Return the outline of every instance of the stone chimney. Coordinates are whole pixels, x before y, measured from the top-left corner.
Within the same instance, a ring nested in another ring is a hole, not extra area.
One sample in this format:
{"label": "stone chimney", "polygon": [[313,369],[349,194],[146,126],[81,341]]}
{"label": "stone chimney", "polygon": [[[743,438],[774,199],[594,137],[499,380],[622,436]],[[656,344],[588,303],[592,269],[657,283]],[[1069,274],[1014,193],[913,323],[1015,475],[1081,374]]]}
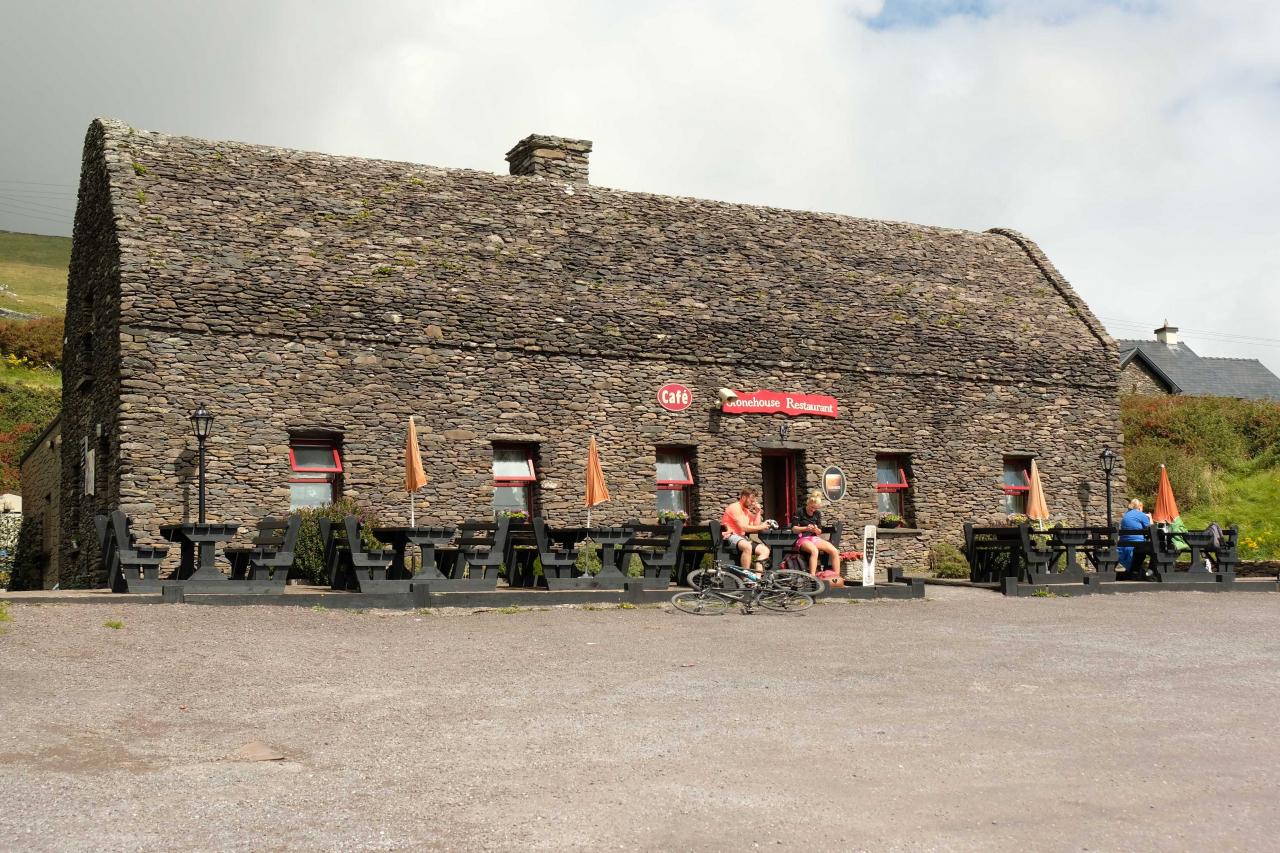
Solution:
{"label": "stone chimney", "polygon": [[1157,341],[1167,346],[1177,345],[1178,341],[1178,328],[1169,326],[1166,318],[1163,326],[1155,330]]}
{"label": "stone chimney", "polygon": [[540,177],[550,181],[583,185],[588,185],[588,161],[592,146],[591,140],[578,140],[538,134],[531,134],[516,144],[506,155],[511,175]]}

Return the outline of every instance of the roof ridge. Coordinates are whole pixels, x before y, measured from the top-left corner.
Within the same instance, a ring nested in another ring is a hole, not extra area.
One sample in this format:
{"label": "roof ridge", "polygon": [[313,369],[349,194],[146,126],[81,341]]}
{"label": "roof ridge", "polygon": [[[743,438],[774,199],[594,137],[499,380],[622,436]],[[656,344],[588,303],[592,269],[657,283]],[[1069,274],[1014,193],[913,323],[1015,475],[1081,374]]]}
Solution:
{"label": "roof ridge", "polygon": [[[383,164],[475,176],[501,181],[520,181],[539,180],[554,186],[560,182],[467,167],[438,165],[386,158],[333,153],[308,149],[234,140],[218,140],[197,136],[136,128],[119,119],[108,117],[99,117],[94,120],[102,124],[106,132],[122,138],[141,134],[158,139],[186,140],[211,146],[232,145],[268,152],[288,152],[345,161]],[[809,217],[911,228],[935,233],[987,237],[998,229],[977,230],[890,219],[861,216],[845,213],[733,201],[689,195],[669,194],[604,186],[599,184],[590,183],[574,187],[574,193],[597,191],[630,196],[692,201],[703,204],[715,204],[742,210],[781,212]]]}

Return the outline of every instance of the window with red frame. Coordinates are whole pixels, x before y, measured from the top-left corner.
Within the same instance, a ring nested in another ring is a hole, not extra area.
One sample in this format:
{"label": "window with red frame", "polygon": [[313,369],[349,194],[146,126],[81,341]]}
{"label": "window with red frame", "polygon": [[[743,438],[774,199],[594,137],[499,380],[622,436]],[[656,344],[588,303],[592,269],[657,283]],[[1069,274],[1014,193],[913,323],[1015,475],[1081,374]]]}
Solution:
{"label": "window with red frame", "polygon": [[521,512],[533,517],[533,492],[537,484],[533,447],[528,445],[495,445],[493,449],[493,465],[494,491],[492,507],[495,514]]}
{"label": "window with red frame", "polygon": [[877,511],[880,516],[895,515],[905,519],[906,515],[906,504],[905,497],[909,488],[909,481],[906,473],[909,466],[907,458],[901,455],[879,454],[876,458],[876,481]]}
{"label": "window with red frame", "polygon": [[331,440],[296,439],[291,441],[289,448],[290,475],[290,510],[327,506],[341,497],[341,481],[343,470],[341,451],[337,443]]}
{"label": "window with red frame", "polygon": [[691,460],[691,452],[685,448],[659,447],[655,454],[655,472],[657,492],[657,512],[680,512],[688,516],[692,516],[690,495],[694,482]]}
{"label": "window with red frame", "polygon": [[1003,494],[1001,508],[1005,514],[1025,514],[1027,507],[1027,499],[1030,487],[1030,457],[1007,457],[1003,458],[1003,470],[1001,484]]}

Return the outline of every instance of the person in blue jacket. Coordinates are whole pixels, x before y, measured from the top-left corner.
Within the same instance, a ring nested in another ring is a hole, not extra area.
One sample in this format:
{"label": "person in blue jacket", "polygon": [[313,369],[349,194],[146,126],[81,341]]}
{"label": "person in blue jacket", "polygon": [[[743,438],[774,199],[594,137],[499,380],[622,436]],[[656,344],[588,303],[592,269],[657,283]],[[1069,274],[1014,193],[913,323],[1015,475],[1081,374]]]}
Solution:
{"label": "person in blue jacket", "polygon": [[1150,516],[1143,511],[1143,502],[1136,498],[1129,501],[1129,508],[1124,515],[1121,520],[1118,554],[1120,563],[1128,573],[1136,570],[1133,565],[1134,549],[1132,545],[1126,547],[1124,543],[1140,542],[1146,538],[1145,532],[1152,524]]}

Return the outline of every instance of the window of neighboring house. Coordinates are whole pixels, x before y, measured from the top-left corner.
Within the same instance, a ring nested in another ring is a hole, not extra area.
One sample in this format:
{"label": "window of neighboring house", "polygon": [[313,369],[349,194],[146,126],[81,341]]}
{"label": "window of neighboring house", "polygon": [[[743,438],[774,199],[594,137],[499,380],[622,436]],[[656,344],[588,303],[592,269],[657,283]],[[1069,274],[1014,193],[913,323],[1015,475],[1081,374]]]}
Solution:
{"label": "window of neighboring house", "polygon": [[877,512],[882,517],[886,515],[895,515],[906,519],[906,495],[909,488],[909,482],[906,472],[909,467],[907,457],[893,454],[877,454],[876,459],[876,482]]}
{"label": "window of neighboring house", "polygon": [[1001,484],[1003,493],[1001,509],[1005,514],[1025,514],[1027,507],[1027,498],[1030,487],[1030,457],[1011,457],[1005,456],[1003,462],[1003,470]]}
{"label": "window of neighboring house", "polygon": [[291,441],[289,448],[290,475],[290,510],[327,506],[335,502],[341,495],[341,482],[343,471],[341,452],[337,443],[332,440],[295,439]]}
{"label": "window of neighboring house", "polygon": [[493,464],[494,492],[492,506],[495,515],[502,513],[522,512],[532,518],[534,491],[538,485],[534,463],[534,448],[530,445],[495,445],[493,449]]}
{"label": "window of neighboring house", "polygon": [[691,450],[684,448],[658,447],[655,454],[655,470],[657,493],[656,507],[658,512],[682,512],[692,518],[690,494],[694,484],[691,461]]}

